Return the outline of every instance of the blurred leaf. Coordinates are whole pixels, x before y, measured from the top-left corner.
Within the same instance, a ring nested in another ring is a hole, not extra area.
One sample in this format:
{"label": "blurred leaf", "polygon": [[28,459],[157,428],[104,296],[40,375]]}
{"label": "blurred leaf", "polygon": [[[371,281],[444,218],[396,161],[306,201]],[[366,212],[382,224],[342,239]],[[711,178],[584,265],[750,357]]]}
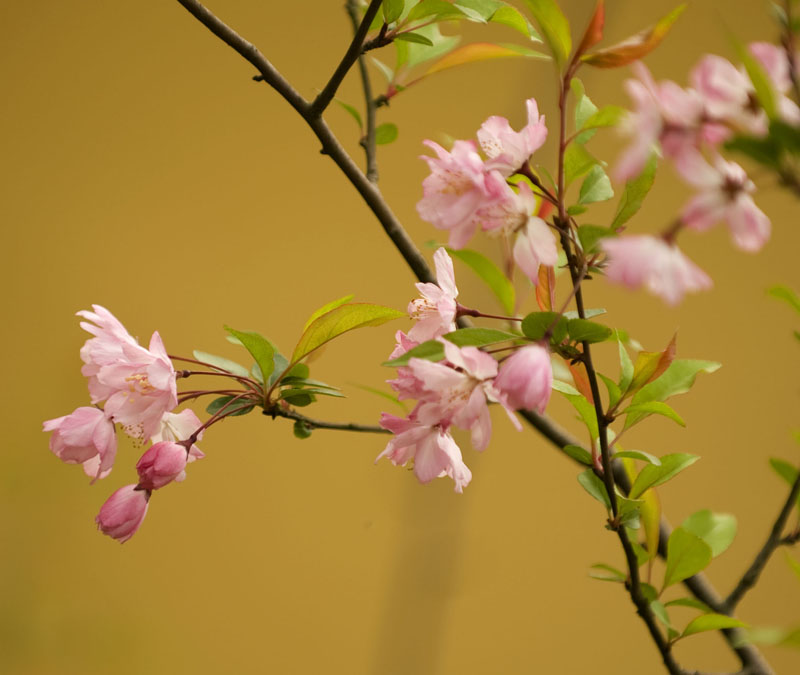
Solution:
{"label": "blurred leaf", "polygon": [[728,549],[735,537],[737,530],[737,522],[735,516],[728,514],[721,514],[713,513],[707,509],[695,512],[682,523],[681,527],[701,538],[711,548],[713,557],[716,557]]}
{"label": "blurred leaf", "polygon": [[363,303],[347,303],[319,316],[312,321],[304,331],[293,353],[291,361],[296,362],[303,358],[327,342],[344,333],[354,329],[369,326],[377,326],[397,318],[406,317],[405,313],[394,309],[378,305]]}
{"label": "blurred leaf", "polygon": [[276,350],[270,341],[258,333],[238,331],[225,325],[224,328],[233,336],[237,338],[252,356],[259,367],[264,378],[268,378],[273,371],[274,365],[273,357]]}
{"label": "blurred leaf", "polygon": [[647,352],[643,351],[639,352],[634,366],[633,377],[632,381],[628,389],[628,394],[634,394],[647,384],[658,379],[668,368],[674,362],[677,349],[676,343],[677,339],[677,333],[675,333],[670,341],[663,351],[659,352]]}
{"label": "blurred leaf", "polygon": [[376,58],[372,57],[373,62],[379,69],[382,73],[386,79],[388,83],[394,82],[395,71],[384,64]]}
{"label": "blurred leaf", "polygon": [[605,5],[604,0],[597,0],[595,9],[575,54],[580,55],[586,52],[590,48],[602,40],[605,20]]}
{"label": "blurred leaf", "polygon": [[571,143],[567,148],[564,154],[565,185],[568,186],[577,178],[588,172],[591,168],[597,164],[597,160],[586,150],[584,146],[576,143]]}
{"label": "blurred leaf", "polygon": [[582,128],[589,129],[616,126],[619,122],[627,113],[625,109],[619,106],[611,105],[607,105],[596,111],[592,116],[585,120]]}
{"label": "blurred leaf", "polygon": [[390,144],[396,140],[398,136],[398,127],[392,123],[382,123],[375,130],[375,143],[378,145]]}
{"label": "blurred leaf", "polygon": [[[584,314],[583,318],[588,319],[608,313],[607,310],[603,308],[586,308],[583,313]],[[563,317],[568,320],[580,318],[579,312],[575,310],[563,312]]]}
{"label": "blurred leaf", "polygon": [[581,60],[590,65],[602,68],[614,68],[624,66],[642,58],[652,51],[658,46],[673,24],[688,5],[684,4],[677,7],[661,19],[653,26],[613,46],[582,56]]}
{"label": "blurred leaf", "polygon": [[456,19],[465,18],[465,14],[455,5],[443,0],[422,0],[411,9],[406,18],[406,24],[422,19],[433,17],[437,20]]}
{"label": "blurred leaf", "polygon": [[681,598],[672,600],[665,603],[665,607],[675,606],[679,606],[693,608],[701,611],[705,613],[711,613],[712,611],[705,603],[695,598],[688,597],[686,598]]}
{"label": "blurred leaf", "polygon": [[650,601],[650,608],[655,616],[668,630],[673,628],[665,607],[659,600],[655,599]]}
{"label": "blurred leaf", "polygon": [[701,539],[692,533],[678,526],[672,533],[667,543],[667,558],[663,589],[694,575],[703,570],[712,560],[711,548]]}
{"label": "blurred leaf", "polygon": [[699,456],[686,453],[676,453],[663,456],[660,465],[649,464],[643,467],[634,481],[628,496],[633,499],[637,498],[646,490],[667,482],[680,472],[698,460]]}
{"label": "blurred leaf", "polygon": [[604,484],[600,478],[596,476],[592,469],[588,469],[577,476],[578,481],[588,494],[605,506],[608,511],[612,507]]}
{"label": "blurred leaf", "polygon": [[661,466],[661,460],[654,455],[643,451],[632,450],[630,451],[621,451],[614,454],[614,458],[624,458],[640,460],[656,466]]}
{"label": "blurred leaf", "polygon": [[542,41],[538,33],[527,19],[515,8],[509,5],[505,5],[497,9],[490,19],[491,22],[508,26],[529,38],[533,41],[540,42]]}
{"label": "blurred leaf", "polygon": [[788,552],[785,552],[785,556],[788,564],[799,580],[800,578],[800,562],[796,561]]}
{"label": "blurred leaf", "polygon": [[505,312],[511,315],[514,311],[515,301],[515,290],[513,285],[492,261],[479,252],[468,249],[455,250],[447,247],[448,253],[453,257],[459,259],[472,269],[486,284],[498,299]]}
{"label": "blurred leaf", "polygon": [[598,375],[602,380],[607,388],[609,399],[609,407],[613,407],[621,398],[621,392],[618,386],[614,381],[599,372]]}
{"label": "blurred leaf", "polygon": [[581,185],[579,201],[582,204],[586,204],[606,201],[614,197],[614,192],[609,178],[601,166],[595,165],[591,169]]}
{"label": "blurred leaf", "polygon": [[418,33],[412,32],[401,32],[403,33],[398,33],[394,36],[394,40],[404,41],[407,42],[420,44],[433,47],[434,45],[433,41],[429,38]]}
{"label": "blurred leaf", "polygon": [[657,155],[652,154],[640,175],[627,181],[614,219],[610,227],[615,230],[632,218],[639,210],[646,196],[654,183],[658,162]]}
{"label": "blurred leaf", "polygon": [[590,321],[578,318],[569,320],[567,326],[568,333],[571,340],[578,342],[585,342],[594,343],[604,341],[613,334],[611,329],[606,326]]}
{"label": "blurred leaf", "polygon": [[430,75],[453,67],[475,62],[497,59],[512,58],[533,58],[546,59],[547,56],[539,52],[518,47],[514,45],[504,45],[482,42],[484,43],[474,43],[458,48],[442,58],[427,69],[422,77]]}
{"label": "blurred leaf", "polygon": [[777,110],[774,92],[769,77],[761,64],[744,44],[734,36],[730,34],[730,39],[736,53],[746,70],[755,91],[756,98],[769,118],[773,119],[777,117]]}
{"label": "blurred leaf", "polygon": [[370,393],[385,399],[402,409],[404,413],[408,413],[407,407],[403,402],[399,400],[395,394],[372,387],[355,383],[348,382],[349,386],[355,387],[366,392]]}
{"label": "blurred leaf", "polygon": [[628,390],[633,377],[634,368],[623,342],[619,337],[619,331],[617,331],[620,365],[620,376],[619,387],[623,394]]}
{"label": "blurred leaf", "polygon": [[760,138],[743,135],[737,135],[726,141],[724,145],[725,149],[731,151],[740,153],[766,166],[776,170],[781,169],[781,157],[783,153],[783,148],[777,143],[775,139],[770,137]]}
{"label": "blurred leaf", "polygon": [[224,415],[239,416],[247,414],[253,410],[255,406],[252,400],[241,399],[227,407],[225,407],[229,402],[233,400],[235,396],[230,395],[217,398],[210,402],[205,411],[212,416],[224,408]]}
{"label": "blurred leaf", "polygon": [[362,118],[358,110],[353,106],[342,101],[338,99],[334,99],[347,113],[351,115],[358,125],[359,129],[363,129],[363,123]]}
{"label": "blurred leaf", "polygon": [[555,299],[555,274],[553,266],[540,265],[538,271],[538,283],[536,286],[536,300],[541,311],[551,311],[553,307]]}
{"label": "blurred leaf", "polygon": [[652,571],[652,562],[658,554],[658,546],[660,539],[661,506],[657,491],[654,489],[647,489],[640,497],[643,503],[640,509],[640,514],[645,533],[645,537],[650,565]]}
{"label": "blurred leaf", "polygon": [[302,392],[303,393],[298,393],[291,396],[284,397],[283,400],[292,405],[298,407],[305,407],[316,401],[316,400],[313,394]]}
{"label": "blurred leaf", "polygon": [[684,630],[680,637],[685,637],[702,632],[716,630],[720,630],[724,628],[745,627],[747,624],[735,618],[721,614],[711,613],[699,616],[690,622]]}
{"label": "blurred leaf", "polygon": [[396,43],[397,49],[405,51],[404,64],[409,70],[426,62],[443,57],[455,49],[460,41],[460,36],[446,36],[442,35],[439,27],[436,23],[416,29],[414,34],[427,38],[431,45],[409,42]]}
{"label": "blurred leaf", "polygon": [[600,563],[591,565],[589,576],[595,579],[623,583],[627,580],[627,575],[621,571],[611,566]]}
{"label": "blurred leaf", "polygon": [[539,27],[545,43],[549,46],[559,65],[567,62],[572,49],[572,43],[569,24],[566,18],[554,0],[525,0]]}
{"label": "blurred leaf", "polygon": [[590,452],[581,446],[573,445],[568,445],[562,448],[563,452],[576,461],[587,466],[592,466],[592,460]]}
{"label": "blurred leaf", "polygon": [[[777,458],[770,458],[769,463],[773,469],[780,477],[786,481],[789,486],[793,486],[798,477],[798,469],[788,462]],[[797,498],[797,506],[800,510],[800,493]]]}
{"label": "blurred leaf", "polygon": [[686,427],[685,422],[675,410],[665,403],[657,401],[650,401],[644,403],[632,405],[625,409],[624,413],[627,414],[624,429],[628,429],[652,414],[657,414],[668,418],[674,421],[681,426]]}
{"label": "blurred leaf", "polygon": [[404,0],[383,0],[382,7],[384,19],[385,23],[389,24],[398,20],[403,12],[405,4]]}
{"label": "blurred leaf", "polygon": [[218,356],[197,350],[193,350],[193,355],[195,359],[242,377],[250,378],[250,373],[247,368],[235,362],[224,357]]}
{"label": "blurred leaf", "polygon": [[640,510],[644,502],[639,499],[630,499],[618,494],[617,498],[619,523],[633,529],[639,529],[640,525]]}
{"label": "blurred leaf", "polygon": [[295,420],[293,427],[293,432],[294,436],[300,439],[305,439],[309,438],[312,434],[312,429],[304,421],[300,420]]}
{"label": "blurred leaf", "polygon": [[767,292],[769,296],[786,302],[796,313],[800,314],[800,299],[796,293],[791,289],[785,286],[780,285],[776,285],[769,288]]}

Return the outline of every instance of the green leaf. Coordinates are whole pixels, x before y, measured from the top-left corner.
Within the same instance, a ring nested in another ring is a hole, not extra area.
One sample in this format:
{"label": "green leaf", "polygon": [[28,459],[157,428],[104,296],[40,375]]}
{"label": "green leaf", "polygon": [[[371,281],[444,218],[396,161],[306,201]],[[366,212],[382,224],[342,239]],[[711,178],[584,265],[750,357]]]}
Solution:
{"label": "green leaf", "polygon": [[619,522],[628,527],[634,529],[639,529],[640,525],[639,518],[640,514],[640,510],[644,503],[643,500],[637,500],[629,499],[621,495],[617,495],[618,512]]}
{"label": "green leaf", "polygon": [[280,389],[279,398],[287,400],[291,399],[299,395],[304,394],[322,395],[341,398],[345,398],[344,394],[333,389],[327,388],[303,387],[294,387],[290,388]]}
{"label": "green leaf", "polygon": [[728,549],[735,537],[737,530],[737,522],[735,516],[728,514],[721,514],[713,513],[707,509],[695,512],[682,523],[681,527],[701,538],[711,548],[713,557],[716,557]]}
{"label": "green leaf", "polygon": [[713,611],[703,602],[691,597],[681,598],[672,600],[665,603],[665,607],[678,606],[693,608],[701,611],[705,613],[709,613]]}
{"label": "green leaf", "polygon": [[224,357],[218,356],[197,350],[193,350],[193,355],[195,359],[230,373],[244,377],[250,377],[250,373],[247,368],[235,362]]}
{"label": "green leaf", "polygon": [[605,581],[624,583],[627,579],[627,575],[621,571],[611,566],[602,563],[592,564],[590,569],[596,571],[590,571],[588,575],[592,578]]}
{"label": "green leaf", "polygon": [[591,116],[585,120],[582,129],[588,129],[616,126],[627,113],[625,109],[619,106],[612,105],[608,105],[599,109]]}
{"label": "green leaf", "polygon": [[334,100],[338,103],[347,113],[351,115],[358,125],[359,129],[363,129],[363,123],[362,118],[358,110],[353,106],[337,99]]}
{"label": "green leaf", "polygon": [[394,36],[394,40],[420,44],[433,47],[434,45],[433,41],[429,38],[418,33],[412,32],[402,32],[404,33],[399,33]]}
{"label": "green leaf", "polygon": [[769,296],[783,301],[793,308],[796,313],[800,314],[800,297],[791,289],[785,286],[776,285],[769,288],[767,292]]}
{"label": "green leaf", "polygon": [[731,35],[730,38],[737,55],[744,66],[754,88],[756,97],[769,118],[772,119],[777,117],[777,110],[774,92],[769,77],[761,64],[753,55],[744,43]]}
{"label": "green leaf", "polygon": [[603,381],[607,389],[609,397],[609,406],[612,407],[621,399],[622,393],[618,386],[614,381],[600,373],[598,375]]}
{"label": "green leaf", "polygon": [[384,19],[385,23],[389,24],[398,20],[402,14],[405,6],[404,0],[383,0],[382,7]]}
{"label": "green leaf", "polygon": [[371,59],[385,77],[388,83],[393,82],[395,77],[395,71],[386,65],[376,58],[372,57]]}
{"label": "green leaf", "polygon": [[547,56],[539,52],[510,44],[496,44],[483,42],[469,44],[454,50],[429,67],[419,79],[444,70],[469,63],[495,59],[522,58],[547,59]]}
{"label": "green leaf", "polygon": [[[573,406],[586,426],[593,440],[597,439],[599,434],[597,420],[594,406],[581,394],[577,393],[574,394],[561,392]],[[554,380],[553,387],[554,390],[559,390]]]}
{"label": "green leaf", "polygon": [[672,625],[665,607],[659,600],[655,599],[650,602],[650,607],[654,615],[667,629],[671,629]]}
{"label": "green leaf", "polygon": [[225,408],[223,415],[238,416],[247,414],[253,410],[255,406],[252,400],[248,400],[242,399],[233,403],[229,407],[224,407],[235,398],[233,395],[219,397],[210,402],[205,410],[208,414],[213,415]]}
{"label": "green leaf", "polygon": [[521,326],[524,335],[532,340],[539,340],[543,338],[548,328],[555,323],[552,335],[552,342],[557,344],[561,342],[566,338],[568,322],[564,317],[555,312],[533,312],[524,317]]}
{"label": "green leaf", "polygon": [[658,401],[651,401],[643,403],[628,406],[624,412],[627,415],[624,429],[628,429],[647,417],[652,414],[657,414],[668,418],[674,421],[681,426],[686,426],[685,422],[675,410],[665,403]]}
{"label": "green leaf", "polygon": [[504,4],[498,0],[456,0],[455,5],[462,9],[471,11],[475,19],[485,22],[489,21],[490,17]]}
{"label": "green leaf", "polygon": [[785,557],[790,567],[799,580],[800,578],[800,562],[796,561],[788,552],[785,552]]}
{"label": "green leaf", "polygon": [[556,60],[559,65],[565,63],[568,59],[572,49],[572,43],[569,24],[566,18],[554,0],[525,0],[539,27],[545,43],[549,46]]}
{"label": "green leaf", "polygon": [[313,321],[322,315],[332,310],[353,300],[354,296],[352,293],[343,297],[327,303],[312,313],[304,325],[303,330],[305,331]]}
{"label": "green leaf", "polygon": [[591,169],[582,184],[580,190],[579,203],[586,204],[606,201],[614,197],[614,192],[609,178],[603,169],[600,165],[595,165]]}
{"label": "green leaf", "polygon": [[448,253],[453,257],[461,261],[471,268],[486,284],[499,300],[504,310],[509,314],[514,313],[515,301],[515,290],[513,284],[495,264],[481,253],[468,249],[455,250],[447,248]]}
{"label": "green leaf", "polygon": [[225,330],[238,339],[251,355],[260,368],[262,375],[266,380],[273,372],[274,364],[273,358],[276,350],[270,341],[261,335],[254,332],[244,332],[225,326]]}
{"label": "green leaf", "polygon": [[581,446],[573,445],[568,445],[562,448],[563,452],[576,461],[587,466],[592,466],[592,460],[590,452]]}
{"label": "green leaf", "polygon": [[293,432],[294,436],[300,439],[306,439],[310,437],[312,433],[312,428],[307,425],[304,421],[300,420],[296,420],[293,426]]}
{"label": "green leaf", "polygon": [[619,459],[626,458],[640,460],[656,466],[661,466],[661,460],[654,455],[643,451],[632,450],[630,451],[622,451],[614,453],[614,457]]}
{"label": "green leaf", "polygon": [[663,589],[694,575],[703,570],[712,561],[712,550],[701,538],[679,526],[672,532],[667,545],[667,558]]}
{"label": "green leaf", "polygon": [[567,186],[577,178],[586,173],[597,164],[597,160],[587,151],[583,145],[575,143],[571,143],[567,148],[564,154],[565,183]]}
{"label": "green leaf", "polygon": [[[774,471],[792,487],[797,479],[798,473],[798,469],[788,462],[777,458],[770,458],[769,462]],[[797,498],[797,504],[799,510],[800,508],[800,493]]]}
{"label": "green leaf", "polygon": [[[447,340],[460,347],[471,346],[480,347],[512,340],[517,340],[520,336],[503,331],[485,328],[465,328],[454,331],[443,336]],[[392,367],[405,366],[411,358],[421,358],[434,361],[444,359],[444,346],[437,340],[429,340],[413,348],[399,357],[383,364]]]}
{"label": "green leaf", "polygon": [[291,361],[295,363],[326,343],[344,333],[357,328],[372,326],[378,326],[397,318],[405,317],[406,313],[387,307],[365,303],[349,303],[340,306],[314,319],[304,331],[293,353]]}
{"label": "green leaf", "polygon": [[633,379],[634,367],[632,362],[623,343],[619,336],[619,331],[617,331],[617,336],[619,352],[620,366],[620,376],[619,387],[623,394],[627,391]]}
{"label": "green leaf", "polygon": [[724,146],[726,150],[740,153],[766,166],[779,171],[781,167],[781,158],[784,149],[777,143],[776,139],[770,137],[760,138],[741,135],[737,135],[725,142]]}
{"label": "green leaf", "polygon": [[313,394],[304,392],[292,395],[292,396],[281,399],[292,405],[298,407],[305,407],[316,401],[316,399]]}
{"label": "green leaf", "polygon": [[747,624],[735,618],[721,614],[711,613],[702,615],[697,617],[688,624],[681,635],[682,638],[702,632],[716,630],[720,630],[726,628],[745,627]]}
{"label": "green leaf", "polygon": [[411,9],[406,18],[406,23],[408,24],[420,19],[434,17],[438,20],[455,19],[461,19],[465,18],[465,14],[455,5],[443,0],[422,0]]}
{"label": "green leaf", "polygon": [[375,143],[378,145],[390,144],[396,140],[398,136],[398,127],[392,123],[382,123],[375,130]]}
{"label": "green leaf", "polygon": [[641,174],[631,180],[627,181],[618,206],[617,212],[610,227],[615,230],[632,218],[639,210],[646,196],[654,183],[658,162],[657,156],[653,153],[646,164]]}
{"label": "green leaf", "polygon": [[638,498],[648,489],[663,484],[671,479],[680,472],[698,460],[699,456],[686,453],[676,453],[663,456],[660,465],[649,464],[643,467],[636,478],[629,493],[629,497],[633,499]]}
{"label": "green leaf", "polygon": [[580,215],[584,213],[588,210],[588,207],[578,204],[572,204],[567,209],[567,214],[571,216],[575,216]]}
{"label": "green leaf", "polygon": [[578,318],[579,319],[572,319],[568,321],[567,328],[570,339],[576,342],[585,342],[594,343],[604,341],[613,334],[610,328],[594,322]]}
{"label": "green leaf", "polygon": [[406,50],[404,61],[406,68],[410,70],[423,63],[441,58],[453,51],[460,41],[460,36],[443,36],[437,23],[415,29],[414,34],[428,39],[432,46],[416,42],[401,42],[395,44],[397,48]]}
{"label": "green leaf", "polygon": [[533,41],[540,42],[542,41],[540,36],[527,19],[515,8],[509,5],[504,5],[496,10],[489,20],[493,23],[496,23],[508,26],[529,38]]}
{"label": "green leaf", "polygon": [[608,313],[607,310],[603,308],[588,308],[583,311],[584,316],[580,318],[579,312],[575,310],[567,311],[563,313],[563,317],[569,320],[573,319],[582,318],[588,319]]}
{"label": "green leaf", "polygon": [[611,506],[607,491],[603,482],[590,468],[576,476],[578,481],[585,490],[589,494],[598,501],[605,506],[607,510],[610,510]]}
{"label": "green leaf", "polygon": [[569,84],[576,98],[575,111],[575,130],[582,130],[586,121],[598,112],[598,108],[585,93],[584,87],[581,81],[577,78],[573,78]]}
{"label": "green leaf", "polygon": [[[281,375],[286,374],[297,372],[295,367],[291,368],[288,373],[286,373],[289,363],[287,359],[280,353],[276,351],[273,358],[273,363],[274,365],[272,374],[268,377],[268,385],[271,387]],[[257,363],[255,364],[253,369],[257,370],[256,379],[261,382],[265,381]],[[307,365],[305,374],[308,374]],[[300,365],[304,366],[304,364],[296,364]]]}

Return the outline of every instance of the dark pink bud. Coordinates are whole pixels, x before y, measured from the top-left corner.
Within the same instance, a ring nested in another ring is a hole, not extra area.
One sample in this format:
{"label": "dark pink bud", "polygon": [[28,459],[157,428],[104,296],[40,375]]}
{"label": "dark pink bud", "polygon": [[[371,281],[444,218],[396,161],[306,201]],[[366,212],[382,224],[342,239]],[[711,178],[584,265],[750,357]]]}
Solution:
{"label": "dark pink bud", "polygon": [[105,534],[123,543],[133,536],[140,526],[146,514],[150,494],[149,490],[140,490],[134,485],[127,485],[114,492],[103,505],[95,520],[100,530]]}
{"label": "dark pink bud", "polygon": [[139,486],[145,489],[150,490],[161,488],[176,479],[181,480],[187,461],[187,451],[185,446],[174,442],[162,441],[151,446],[140,459],[136,466],[140,479]]}

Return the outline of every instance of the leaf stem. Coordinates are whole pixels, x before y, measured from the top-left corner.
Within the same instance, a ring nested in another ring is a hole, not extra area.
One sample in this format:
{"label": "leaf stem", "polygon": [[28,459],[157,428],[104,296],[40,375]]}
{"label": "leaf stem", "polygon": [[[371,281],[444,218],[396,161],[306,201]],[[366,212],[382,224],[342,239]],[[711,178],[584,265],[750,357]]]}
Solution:
{"label": "leaf stem", "polygon": [[305,416],[291,409],[285,409],[276,405],[263,411],[264,415],[275,417],[281,417],[301,422],[313,429],[320,429],[339,430],[366,433],[391,434],[390,431],[379,426],[367,425],[362,425],[354,423],[336,423],[313,419]]}

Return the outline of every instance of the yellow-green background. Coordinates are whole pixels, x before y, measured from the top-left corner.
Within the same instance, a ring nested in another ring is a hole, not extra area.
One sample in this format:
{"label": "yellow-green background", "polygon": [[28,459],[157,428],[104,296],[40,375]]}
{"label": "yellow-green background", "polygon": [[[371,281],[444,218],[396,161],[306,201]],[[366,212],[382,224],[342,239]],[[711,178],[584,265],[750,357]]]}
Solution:
{"label": "yellow-green background", "polygon": [[[411,275],[365,207],[299,119],[273,91],[250,80],[255,71],[172,1],[122,3],[82,1],[0,3],[2,102],[0,106],[3,321],[3,468],[0,486],[0,672],[16,675],[242,673],[393,675],[590,672],[625,675],[661,672],[657,654],[622,588],[586,577],[591,563],[624,564],[615,537],[603,528],[603,511],[577,486],[576,468],[533,433],[516,434],[500,413],[490,449],[480,456],[462,443],[475,479],[461,497],[446,479],[421,487],[409,472],[374,460],[385,438],[320,431],[303,443],[293,438],[290,424],[253,415],[217,425],[201,444],[208,457],[190,468],[188,480],[155,493],[144,528],[124,547],[96,532],[93,518],[110,491],[135,480],[136,449],[123,442],[112,476],[91,487],[78,467],[61,464],[49,451],[40,423],[88,402],[77,353],[86,336],[73,313],[94,303],[106,305],[143,341],[157,328],[171,353],[189,354],[193,348],[235,356],[221,325],[260,330],[289,352],[309,312],[344,293],[402,308],[414,294]],[[757,257],[734,250],[724,229],[682,239],[686,251],[715,278],[716,289],[672,310],[643,294],[627,294],[598,281],[587,289],[590,306],[607,306],[609,323],[629,329],[648,349],[658,349],[679,328],[679,355],[720,360],[725,366],[675,403],[689,429],[656,418],[630,436],[626,444],[656,453],[698,452],[704,459],[660,492],[673,524],[701,507],[737,513],[741,534],[710,570],[714,582],[727,591],[761,542],[786,490],[766,465],[769,456],[799,459],[788,432],[797,424],[797,318],[763,293],[770,283],[797,285],[798,204],[771,185],[756,196],[775,224],[772,240]],[[492,62],[439,75],[396,99],[380,118],[400,125],[400,139],[380,152],[382,191],[418,242],[444,237],[415,216],[426,166],[418,158],[425,137],[470,137],[488,114],[504,114],[518,128],[524,121],[524,99],[536,95],[553,128],[553,74],[546,63]],[[238,0],[212,3],[212,8],[252,40],[308,98],[325,82],[349,40],[341,0],[301,2]],[[704,51],[730,55],[725,29],[749,40],[773,37],[765,2],[694,2],[649,64],[656,75],[680,80]],[[308,412],[327,419],[374,422],[384,405],[350,383],[378,385],[391,374],[378,364],[391,349],[398,324],[339,339],[313,366],[313,376],[343,386],[350,398],[320,404]],[[788,626],[800,623],[800,588],[780,551],[740,611],[752,623]],[[619,40],[669,10],[670,2],[608,1],[607,36]],[[670,219],[688,195],[666,167],[635,228],[654,232]],[[736,669],[718,636],[708,634],[676,647],[687,668]],[[597,103],[628,103],[620,85],[627,72],[585,71],[582,76]],[[464,303],[492,307],[491,299],[466,270],[457,270]],[[326,116],[361,162],[354,123],[334,106]],[[800,669],[797,652],[767,650],[779,673]],[[516,33],[498,27],[468,31],[473,39],[515,40]],[[608,133],[594,147],[612,162],[622,141]],[[567,4],[577,32],[585,22],[590,2]],[[341,90],[344,101],[361,103],[355,76]],[[550,410],[564,424],[580,432],[560,400]],[[615,374],[612,347],[600,348],[601,360]],[[692,613],[675,611],[679,625]]]}

